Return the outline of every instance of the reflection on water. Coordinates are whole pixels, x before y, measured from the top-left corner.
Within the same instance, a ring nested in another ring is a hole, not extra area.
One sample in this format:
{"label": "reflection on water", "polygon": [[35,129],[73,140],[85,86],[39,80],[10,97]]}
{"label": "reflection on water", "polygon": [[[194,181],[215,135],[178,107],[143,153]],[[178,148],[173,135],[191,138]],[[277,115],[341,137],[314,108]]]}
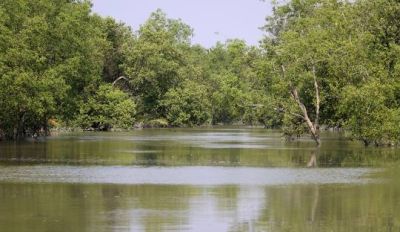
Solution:
{"label": "reflection on water", "polygon": [[287,144],[280,136],[279,132],[256,129],[167,129],[163,130],[145,130],[126,133],[86,133],[66,134],[36,141],[12,142],[0,143],[0,232],[86,231],[279,231],[319,232],[324,231],[400,231],[400,185],[397,180],[400,175],[396,164],[400,156],[398,148],[364,148],[361,144],[344,140],[340,134],[327,133],[323,135],[323,146],[316,151],[312,140],[303,140]]}
{"label": "reflection on water", "polygon": [[[60,135],[37,141],[27,141],[16,143],[0,143],[0,163],[7,164],[18,164],[41,163],[79,165],[145,165],[168,166],[191,166],[195,165],[208,166],[242,166],[265,167],[305,167],[309,161],[311,152],[316,148],[311,140],[301,140],[296,142],[288,143],[282,138],[280,132],[260,129],[166,129],[155,129],[153,130],[144,130],[122,133],[96,133],[92,132]],[[346,167],[379,166],[399,160],[396,149],[388,148],[377,148],[373,147],[365,148],[361,143],[344,140],[340,134],[326,133],[322,137],[323,144],[318,153],[318,167]]]}
{"label": "reflection on water", "polygon": [[400,199],[399,188],[377,184],[365,185],[313,185],[265,186],[244,186],[230,185],[220,186],[168,185],[96,185],[71,184],[1,184],[0,193],[0,225],[3,231],[148,231],[305,231],[400,231]]}

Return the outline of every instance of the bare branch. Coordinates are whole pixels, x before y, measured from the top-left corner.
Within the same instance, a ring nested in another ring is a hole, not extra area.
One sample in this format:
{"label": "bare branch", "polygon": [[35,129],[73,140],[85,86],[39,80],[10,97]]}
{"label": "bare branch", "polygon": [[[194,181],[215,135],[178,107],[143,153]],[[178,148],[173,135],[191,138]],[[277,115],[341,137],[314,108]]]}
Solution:
{"label": "bare branch", "polygon": [[296,88],[292,87],[291,94],[294,99],[301,110],[303,114],[304,119],[309,129],[311,134],[318,146],[320,146],[319,131],[318,127],[310,120],[307,109],[300,99]]}
{"label": "bare branch", "polygon": [[289,112],[291,115],[302,118],[304,121],[305,119],[306,118],[302,115],[295,113]]}
{"label": "bare branch", "polygon": [[129,82],[129,79],[123,76],[121,76],[117,78],[112,84],[112,86],[115,86],[116,83],[121,80],[125,80],[125,81]]}
{"label": "bare branch", "polygon": [[313,71],[312,69],[314,81],[314,85],[316,97],[316,102],[315,107],[316,113],[314,123],[314,124],[317,128],[319,126],[319,122],[320,106],[320,97],[319,86],[317,81],[315,65],[313,65]]}
{"label": "bare branch", "polygon": [[286,111],[284,108],[274,108],[275,110],[281,113],[284,112],[288,113],[292,115],[303,119],[303,120],[305,119],[303,115],[296,113]]}

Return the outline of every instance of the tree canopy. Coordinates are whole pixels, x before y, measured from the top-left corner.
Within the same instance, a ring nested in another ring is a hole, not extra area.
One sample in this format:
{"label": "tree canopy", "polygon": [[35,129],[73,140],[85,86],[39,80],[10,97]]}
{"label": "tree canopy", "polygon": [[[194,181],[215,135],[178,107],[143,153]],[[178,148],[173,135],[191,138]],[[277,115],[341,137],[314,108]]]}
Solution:
{"label": "tree canopy", "polygon": [[131,128],[136,124],[153,124],[157,122],[171,126],[195,126],[225,124],[260,125],[270,128],[280,128],[288,138],[308,134],[320,145],[320,129],[325,128],[339,128],[344,130],[353,138],[361,140],[364,144],[387,145],[399,144],[400,137],[400,62],[400,3],[395,0],[292,0],[274,4],[273,14],[268,16],[263,29],[266,33],[259,46],[250,46],[240,39],[231,39],[208,48],[192,43],[193,29],[181,20],[169,18],[161,9],[153,12],[147,21],[136,31],[110,17],[102,17],[91,12],[91,2],[84,0],[55,1],[45,0],[2,0],[0,4],[0,109],[0,138],[18,139],[28,135],[47,134],[50,128],[56,124],[65,127],[80,127],[84,129],[107,130],[114,128]]}

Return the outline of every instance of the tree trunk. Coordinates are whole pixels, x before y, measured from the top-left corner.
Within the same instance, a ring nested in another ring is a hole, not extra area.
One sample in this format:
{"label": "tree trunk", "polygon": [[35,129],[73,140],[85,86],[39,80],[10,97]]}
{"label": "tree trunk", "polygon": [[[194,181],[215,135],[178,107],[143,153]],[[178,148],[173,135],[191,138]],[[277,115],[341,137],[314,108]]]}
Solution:
{"label": "tree trunk", "polygon": [[46,116],[43,123],[43,130],[44,136],[48,136],[50,135],[50,131],[48,123],[49,120]]}
{"label": "tree trunk", "polygon": [[314,125],[316,133],[315,135],[317,144],[319,146],[321,145],[320,136],[319,122],[320,110],[320,98],[319,85],[317,80],[315,64],[312,68],[313,77],[315,92],[315,99],[316,97],[315,108],[316,114],[315,116]]}
{"label": "tree trunk", "polygon": [[[320,137],[320,133],[319,126],[312,122],[308,115],[308,112],[305,106],[301,101],[298,94],[297,89],[293,88],[291,91],[291,94],[294,99],[298,105],[301,110],[303,115],[302,116],[305,122],[309,129],[310,133],[312,137],[316,143],[318,147],[321,145]],[[316,118],[316,122],[318,123],[318,121]]]}
{"label": "tree trunk", "polygon": [[17,124],[14,129],[14,140],[18,140],[24,137],[25,123],[25,113],[21,113],[18,120]]}
{"label": "tree trunk", "polygon": [[[291,86],[290,93],[293,98],[299,107],[302,113],[302,115],[298,115],[303,118],[305,122],[309,129],[311,135],[319,148],[321,144],[320,135],[319,121],[320,107],[320,98],[319,85],[317,80],[316,71],[315,65],[313,63],[312,69],[314,86],[315,90],[315,96],[316,100],[315,105],[315,117],[314,122],[312,122],[308,114],[307,108],[305,106],[302,102],[299,96],[297,89],[292,84]],[[284,66],[283,65],[281,66],[282,70],[282,74],[285,79],[285,73],[286,71]]]}

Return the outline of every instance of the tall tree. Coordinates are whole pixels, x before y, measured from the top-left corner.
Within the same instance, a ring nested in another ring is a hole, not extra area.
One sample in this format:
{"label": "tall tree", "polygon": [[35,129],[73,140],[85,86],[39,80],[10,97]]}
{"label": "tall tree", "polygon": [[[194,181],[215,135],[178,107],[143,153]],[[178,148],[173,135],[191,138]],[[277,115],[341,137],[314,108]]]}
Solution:
{"label": "tall tree", "polygon": [[155,11],[150,17],[140,28],[136,35],[136,42],[127,50],[128,54],[127,61],[124,66],[126,73],[129,78],[132,88],[133,95],[138,96],[140,101],[138,106],[139,113],[149,118],[165,117],[166,113],[160,102],[169,89],[177,86],[182,80],[182,68],[186,66],[184,50],[190,45],[190,41],[192,34],[192,29],[180,20],[170,19],[160,10]]}
{"label": "tall tree", "polygon": [[101,26],[107,42],[105,47],[104,56],[104,63],[103,70],[102,79],[106,82],[112,83],[125,74],[123,67],[126,62],[127,58],[127,54],[126,50],[133,46],[135,40],[131,28],[120,22],[116,22],[113,18],[108,17],[106,18],[100,18]]}
{"label": "tall tree", "polygon": [[34,133],[42,129],[48,131],[48,119],[59,116],[66,118],[70,118],[77,112],[79,100],[85,91],[99,76],[101,69],[103,56],[100,48],[104,42],[101,33],[91,15],[91,6],[88,1],[14,0],[5,0],[0,2],[0,109],[0,127],[6,137],[17,139],[29,133]]}
{"label": "tall tree", "polygon": [[[275,75],[275,81],[278,88],[277,91],[282,93],[285,104],[281,104],[280,109],[293,117],[300,118],[306,125],[310,134],[318,146],[321,144],[320,137],[320,131],[321,109],[325,102],[326,96],[330,96],[329,87],[330,81],[330,76],[327,70],[329,66],[329,60],[335,52],[333,50],[337,44],[337,36],[334,35],[342,14],[346,10],[347,4],[341,1],[329,0],[323,0],[319,1],[311,0],[306,1],[292,1],[283,6],[278,6],[275,17],[271,18],[266,27],[272,33],[276,33],[271,37],[266,39],[266,48],[272,63],[271,75]],[[289,119],[290,124],[295,121]],[[296,105],[297,109],[292,106]]]}

